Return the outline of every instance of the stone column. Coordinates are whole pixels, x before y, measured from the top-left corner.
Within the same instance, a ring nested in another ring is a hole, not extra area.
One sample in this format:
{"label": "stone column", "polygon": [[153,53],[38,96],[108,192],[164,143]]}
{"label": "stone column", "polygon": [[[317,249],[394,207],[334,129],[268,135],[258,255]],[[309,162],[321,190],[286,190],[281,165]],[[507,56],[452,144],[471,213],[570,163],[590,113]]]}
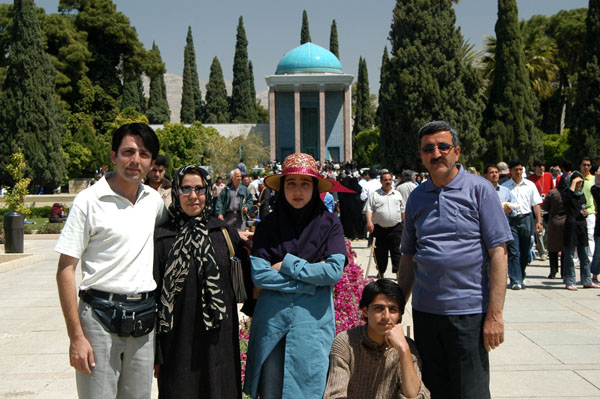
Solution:
{"label": "stone column", "polygon": [[346,84],[344,89],[343,112],[343,141],[344,145],[343,156],[343,162],[351,161],[352,157],[352,142],[351,109],[351,84]]}
{"label": "stone column", "polygon": [[275,91],[275,87],[269,87],[269,122],[270,156],[270,160],[272,161],[276,160],[277,154],[276,118],[276,110]]}
{"label": "stone column", "polygon": [[294,84],[294,115],[295,139],[294,152],[298,153],[301,152],[301,140],[300,117],[300,88],[299,84]]}
{"label": "stone column", "polygon": [[326,116],[325,111],[325,85],[320,83],[319,90],[319,158],[322,166],[326,160],[326,135],[325,130],[326,126],[325,121]]}

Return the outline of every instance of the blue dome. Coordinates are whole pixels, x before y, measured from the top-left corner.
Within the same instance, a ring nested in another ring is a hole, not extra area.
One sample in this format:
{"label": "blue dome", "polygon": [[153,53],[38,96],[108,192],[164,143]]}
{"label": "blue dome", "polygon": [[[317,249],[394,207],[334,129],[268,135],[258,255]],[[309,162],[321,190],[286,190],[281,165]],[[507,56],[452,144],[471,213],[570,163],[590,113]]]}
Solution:
{"label": "blue dome", "polygon": [[280,61],[277,67],[275,75],[302,73],[343,73],[341,64],[337,57],[329,51],[315,44],[309,42],[295,48],[287,53]]}

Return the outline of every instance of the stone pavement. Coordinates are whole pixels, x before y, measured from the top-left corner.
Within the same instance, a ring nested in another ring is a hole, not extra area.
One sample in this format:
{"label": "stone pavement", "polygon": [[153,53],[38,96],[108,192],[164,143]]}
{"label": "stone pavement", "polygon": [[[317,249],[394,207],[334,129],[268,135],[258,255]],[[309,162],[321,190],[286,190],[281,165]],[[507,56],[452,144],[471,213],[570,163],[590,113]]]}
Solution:
{"label": "stone pavement", "polygon": [[[566,291],[559,280],[547,280],[548,267],[536,262],[528,268],[528,289],[521,291],[508,291],[505,309],[506,340],[502,346],[491,353],[491,389],[493,398],[600,398],[600,290]],[[77,397],[73,371],[68,362],[68,339],[58,299],[55,277],[58,256],[52,249],[57,236],[26,236],[25,251],[36,256],[7,261],[0,256],[0,350],[0,399],[15,398],[73,399]],[[353,241],[353,246],[358,256],[357,263],[366,268],[369,252],[365,241]],[[410,306],[403,322],[410,327]],[[370,273],[373,277],[376,272],[372,263]],[[156,385],[152,397],[157,398]],[[393,277],[390,270],[385,277]]]}

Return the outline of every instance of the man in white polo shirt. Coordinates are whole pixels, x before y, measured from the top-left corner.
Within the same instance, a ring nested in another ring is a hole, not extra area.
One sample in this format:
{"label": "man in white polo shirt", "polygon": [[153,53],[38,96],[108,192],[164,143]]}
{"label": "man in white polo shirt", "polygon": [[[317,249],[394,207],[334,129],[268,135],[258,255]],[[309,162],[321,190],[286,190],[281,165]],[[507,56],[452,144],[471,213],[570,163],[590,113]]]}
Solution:
{"label": "man in white polo shirt", "polygon": [[390,172],[386,171],[381,174],[380,180],[381,182],[381,187],[370,194],[365,207],[366,213],[367,231],[373,235],[376,239],[374,253],[380,277],[382,279],[387,268],[388,258],[388,253],[391,258],[393,273],[397,273],[401,258],[400,245],[402,234],[402,226],[404,207],[401,193],[393,189],[393,177]]}
{"label": "man in white polo shirt", "polygon": [[[69,355],[71,364],[76,370],[77,389],[80,398],[150,398],[154,357],[154,336],[151,332],[154,326],[155,306],[154,292],[156,284],[153,278],[153,235],[155,226],[167,219],[166,209],[158,192],[140,183],[153,164],[159,149],[158,137],[146,124],[132,123],[119,128],[113,133],[111,157],[116,172],[107,174],[94,185],[80,193],[74,200],[66,223],[55,248],[60,254],[57,275],[58,290],[70,340]],[[80,259],[83,277],[79,289],[81,299],[77,305],[75,270]]]}

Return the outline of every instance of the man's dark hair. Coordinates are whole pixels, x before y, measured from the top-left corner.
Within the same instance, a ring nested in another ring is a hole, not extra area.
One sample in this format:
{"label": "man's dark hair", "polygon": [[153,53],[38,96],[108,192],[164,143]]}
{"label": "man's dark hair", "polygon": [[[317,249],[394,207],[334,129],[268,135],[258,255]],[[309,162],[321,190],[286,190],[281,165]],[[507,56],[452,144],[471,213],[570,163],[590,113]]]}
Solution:
{"label": "man's dark hair", "polygon": [[537,159],[535,159],[533,163],[534,168],[535,167],[539,167],[544,166],[545,168],[545,161]]}
{"label": "man's dark hair", "polygon": [[125,135],[139,136],[141,139],[144,145],[152,155],[152,160],[155,160],[158,155],[159,149],[159,140],[152,128],[146,124],[140,123],[129,123],[131,124],[126,124],[117,129],[113,134],[112,141],[112,151],[117,152]]}
{"label": "man's dark hair", "polygon": [[511,169],[517,166],[525,166],[523,162],[519,160],[511,160],[509,164],[509,169]]}
{"label": "man's dark hair", "polygon": [[589,156],[585,156],[583,157],[582,158],[580,164],[584,162],[582,161],[590,161],[591,164],[591,158]]}
{"label": "man's dark hair", "polygon": [[369,171],[366,169],[361,172],[361,176],[367,176],[369,175]]}
{"label": "man's dark hair", "polygon": [[155,162],[155,166],[164,166],[166,169],[167,167],[167,162],[166,157],[161,154],[160,154],[156,156]]}
{"label": "man's dark hair", "polygon": [[372,168],[368,170],[368,174],[371,179],[375,179],[377,176],[377,171],[374,169]]}
{"label": "man's dark hair", "polygon": [[455,147],[459,146],[459,141],[457,133],[450,123],[443,121],[433,121],[424,125],[418,132],[418,136],[419,144],[424,136],[434,134],[441,131],[450,131],[452,138],[452,143]]}
{"label": "man's dark hair", "polygon": [[386,296],[392,300],[397,302],[401,314],[404,314],[405,302],[405,298],[401,288],[396,282],[386,279],[378,279],[367,284],[364,289],[359,304],[361,309],[370,305],[377,295],[382,294]]}
{"label": "man's dark hair", "polygon": [[489,168],[493,167],[494,168],[498,170],[500,169],[494,164],[489,164],[485,166],[484,171],[484,175],[487,174],[488,174]]}

